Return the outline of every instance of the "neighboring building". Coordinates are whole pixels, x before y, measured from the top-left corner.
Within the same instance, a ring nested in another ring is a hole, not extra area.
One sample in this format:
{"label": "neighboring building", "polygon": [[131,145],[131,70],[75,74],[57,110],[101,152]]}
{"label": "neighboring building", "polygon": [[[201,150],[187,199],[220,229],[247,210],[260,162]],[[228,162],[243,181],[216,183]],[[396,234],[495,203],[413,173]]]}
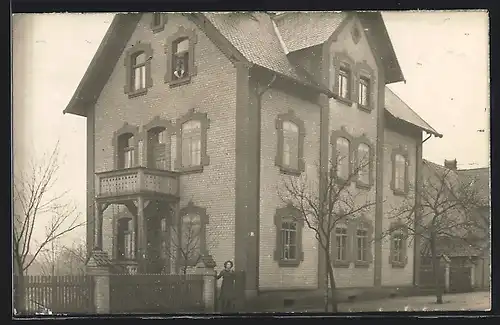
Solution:
{"label": "neighboring building", "polygon": [[[490,284],[490,233],[489,229],[490,225],[490,199],[489,168],[461,169],[457,169],[457,160],[445,160],[443,166],[424,160],[424,177],[433,177],[433,175],[445,175],[450,184],[469,184],[473,187],[474,203],[478,207],[466,216],[475,219],[474,227],[469,227],[467,233],[461,234],[456,234],[456,237],[442,238],[437,242],[437,254],[446,256],[449,260],[451,266],[471,266],[473,269],[470,275],[473,278],[471,282],[473,287],[482,288],[487,288]],[[428,258],[430,253],[428,249],[427,245],[422,245],[423,258],[429,262]]]}
{"label": "neighboring building", "polygon": [[345,166],[348,171],[358,154],[368,154],[371,162],[367,172],[351,185],[371,196],[377,202],[374,210],[359,222],[338,226],[335,250],[336,287],[411,286],[415,281],[413,269],[418,267],[420,254],[414,254],[401,233],[394,233],[390,241],[368,240],[392,226],[384,210],[402,200],[421,171],[423,132],[436,136],[441,136],[386,86],[404,79],[381,15],[375,12],[357,13],[289,13],[270,15],[266,13],[117,14],[65,112],[87,117],[87,138],[88,248],[102,247],[116,264],[125,265],[131,272],[178,272],[180,258],[171,258],[177,230],[191,224],[201,231],[199,253],[213,255],[219,269],[225,260],[234,260],[236,269],[246,271],[246,287],[250,293],[284,289],[315,289],[324,286],[324,260],[312,231],[289,218],[295,212],[282,204],[276,188],[284,177],[294,177],[305,174],[318,184],[317,164],[326,169],[331,153],[344,152],[350,157]]}

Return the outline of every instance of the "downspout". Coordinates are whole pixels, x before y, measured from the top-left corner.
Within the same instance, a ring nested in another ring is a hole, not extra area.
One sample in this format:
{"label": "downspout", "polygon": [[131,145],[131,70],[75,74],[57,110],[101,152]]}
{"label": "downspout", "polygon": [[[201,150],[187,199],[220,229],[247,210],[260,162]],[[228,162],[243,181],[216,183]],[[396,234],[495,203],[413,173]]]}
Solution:
{"label": "downspout", "polygon": [[[276,79],[276,74],[274,74],[270,82],[260,91],[257,89],[256,93],[257,97],[257,103],[258,127],[259,131],[257,135],[257,147],[259,154],[257,155],[258,159],[257,164],[257,175],[256,179],[257,185],[257,197],[260,203],[260,161],[261,157],[260,153],[261,149],[261,119],[262,99],[263,95],[271,88]],[[255,240],[257,253],[256,264],[256,287],[257,295],[259,295],[259,291],[260,285],[259,283],[260,267],[260,208],[256,216],[257,225],[255,235]]]}

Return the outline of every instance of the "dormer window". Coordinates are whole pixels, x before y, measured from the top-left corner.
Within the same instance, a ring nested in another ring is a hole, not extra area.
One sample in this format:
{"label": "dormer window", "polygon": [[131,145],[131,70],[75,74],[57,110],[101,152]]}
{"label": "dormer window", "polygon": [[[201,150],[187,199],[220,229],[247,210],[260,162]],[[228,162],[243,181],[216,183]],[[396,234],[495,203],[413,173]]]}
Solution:
{"label": "dormer window", "polygon": [[177,32],[169,37],[167,40],[165,51],[168,59],[167,64],[167,72],[165,76],[165,82],[170,84],[171,87],[187,83],[189,83],[191,79],[196,73],[196,69],[194,65],[194,45],[197,41],[197,37],[193,30],[188,30],[181,26]]}

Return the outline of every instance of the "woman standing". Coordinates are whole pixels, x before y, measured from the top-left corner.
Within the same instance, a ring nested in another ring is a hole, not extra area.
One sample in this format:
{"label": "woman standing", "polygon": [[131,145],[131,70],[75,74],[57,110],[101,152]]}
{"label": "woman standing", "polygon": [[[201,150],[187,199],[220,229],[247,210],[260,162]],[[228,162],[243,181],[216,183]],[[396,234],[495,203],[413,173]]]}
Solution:
{"label": "woman standing", "polygon": [[224,264],[224,270],[221,271],[217,277],[217,280],[222,278],[221,292],[219,296],[220,306],[220,311],[223,312],[231,311],[233,308],[234,282],[235,280],[233,268],[233,262],[228,260]]}

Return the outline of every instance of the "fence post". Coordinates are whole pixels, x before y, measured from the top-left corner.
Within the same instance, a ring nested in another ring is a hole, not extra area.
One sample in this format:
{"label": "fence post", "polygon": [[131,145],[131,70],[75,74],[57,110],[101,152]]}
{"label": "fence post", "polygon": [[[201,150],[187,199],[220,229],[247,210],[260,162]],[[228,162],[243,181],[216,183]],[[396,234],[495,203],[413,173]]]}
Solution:
{"label": "fence post", "polygon": [[445,266],[445,291],[448,292],[449,292],[450,286],[450,267],[449,263],[446,263]]}
{"label": "fence post", "polygon": [[214,309],[215,305],[215,269],[216,263],[211,255],[202,256],[196,267],[196,274],[203,275],[203,296],[204,310],[208,312],[212,312],[216,310]]}
{"label": "fence post", "polygon": [[96,248],[92,252],[87,262],[86,267],[87,274],[93,277],[94,281],[94,296],[93,298],[95,306],[95,312],[98,314],[110,314],[110,269],[111,263],[106,252]]}

